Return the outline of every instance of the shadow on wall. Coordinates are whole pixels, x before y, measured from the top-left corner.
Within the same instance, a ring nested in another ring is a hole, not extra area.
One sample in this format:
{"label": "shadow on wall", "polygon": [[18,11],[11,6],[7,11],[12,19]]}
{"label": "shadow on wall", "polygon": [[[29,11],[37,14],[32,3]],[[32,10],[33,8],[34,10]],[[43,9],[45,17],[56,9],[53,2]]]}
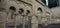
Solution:
{"label": "shadow on wall", "polygon": [[40,23],[38,26],[38,28],[60,28],[60,23],[56,23],[58,24],[50,24],[46,26],[42,26]]}
{"label": "shadow on wall", "polygon": [[[60,23],[56,24],[50,24],[46,26],[44,26],[40,24],[39,23],[38,28],[60,28]],[[21,25],[18,25],[17,28],[23,28],[23,27],[22,23]],[[14,28],[14,26],[9,26],[6,28]],[[25,28],[28,28],[28,25],[25,25]]]}
{"label": "shadow on wall", "polygon": [[12,5],[9,9],[9,12],[11,12],[11,19],[13,19],[14,12],[16,12],[16,8],[13,6]]}
{"label": "shadow on wall", "polygon": [[[23,28],[23,24],[19,24],[21,25],[17,25],[17,28]],[[7,28],[14,28],[14,25],[10,26],[9,25],[5,27]],[[28,28],[28,25],[25,25],[25,28]]]}
{"label": "shadow on wall", "polygon": [[56,23],[58,24],[50,24],[45,27],[46,28],[60,28],[60,23]]}

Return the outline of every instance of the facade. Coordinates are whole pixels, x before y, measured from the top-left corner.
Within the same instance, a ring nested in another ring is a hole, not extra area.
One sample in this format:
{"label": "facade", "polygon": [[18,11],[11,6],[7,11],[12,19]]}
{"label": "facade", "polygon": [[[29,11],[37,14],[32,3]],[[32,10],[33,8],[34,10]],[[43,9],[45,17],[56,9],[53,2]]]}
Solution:
{"label": "facade", "polygon": [[[32,17],[30,19],[31,21],[30,23],[32,23],[32,28],[37,28],[39,23],[38,23],[37,17],[45,17],[45,13],[46,12],[44,7],[46,5],[42,4],[42,2],[40,3],[41,2],[35,1],[35,0],[29,0],[28,2],[27,0],[21,0],[20,2],[19,0],[2,0],[2,6],[1,7],[7,10],[5,10],[6,17],[4,19],[6,20],[4,20],[4,24],[6,24],[7,23],[8,25],[14,25],[14,22],[16,22],[16,24],[15,25],[20,25],[20,24],[24,24],[24,22],[27,22],[28,23],[27,21],[30,21],[26,19],[29,19],[28,17]],[[39,10],[41,11],[41,14],[39,14],[37,15],[37,11],[39,11]],[[39,18],[39,20],[42,20]],[[45,18],[42,18],[42,19],[45,19]],[[3,2],[3,1],[5,1]],[[9,19],[7,20],[7,19]],[[31,1],[31,2],[30,2]],[[39,15],[39,16],[38,16]],[[37,17],[36,17],[37,16]],[[4,26],[5,26],[5,25]],[[37,25],[37,26],[36,26]]]}
{"label": "facade", "polygon": [[[4,22],[4,26],[6,26],[5,24],[8,24],[8,25],[20,25],[20,24],[25,24],[28,25],[30,22],[32,26],[32,28],[38,28],[38,24],[46,25],[49,24],[49,21],[51,17],[51,14],[52,12],[49,10],[50,9],[45,6],[45,4],[40,1],[37,0],[1,0],[1,2],[0,5],[2,5],[1,8],[4,8],[5,9],[5,12],[4,12],[5,14],[3,14],[4,16],[0,16],[3,17],[3,18],[0,19],[4,19],[3,23]],[[47,12],[48,14],[46,14]],[[50,14],[49,16],[48,14]],[[49,20],[46,19],[49,19]],[[29,22],[29,21],[31,21]],[[48,11],[47,10],[48,10]],[[53,19],[54,20],[54,19]],[[56,21],[56,20],[55,21]],[[55,23],[56,23],[56,22]]]}

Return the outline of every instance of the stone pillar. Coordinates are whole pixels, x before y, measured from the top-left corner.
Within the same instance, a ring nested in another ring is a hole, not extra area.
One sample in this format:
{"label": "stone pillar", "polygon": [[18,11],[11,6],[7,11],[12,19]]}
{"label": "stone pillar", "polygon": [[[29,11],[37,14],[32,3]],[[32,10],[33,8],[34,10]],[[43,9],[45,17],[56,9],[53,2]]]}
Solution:
{"label": "stone pillar", "polygon": [[38,21],[36,17],[37,16],[32,16],[32,21],[31,19],[32,27],[33,28],[38,28]]}
{"label": "stone pillar", "polygon": [[32,23],[32,28],[38,28],[38,24],[34,23]]}

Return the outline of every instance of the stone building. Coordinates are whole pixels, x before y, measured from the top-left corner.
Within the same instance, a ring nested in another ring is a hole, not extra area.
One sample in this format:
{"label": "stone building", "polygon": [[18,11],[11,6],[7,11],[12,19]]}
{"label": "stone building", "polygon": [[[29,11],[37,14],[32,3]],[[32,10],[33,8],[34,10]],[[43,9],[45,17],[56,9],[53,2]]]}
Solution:
{"label": "stone building", "polygon": [[[34,28],[34,27],[37,28],[39,23],[38,23],[38,20],[40,21],[41,19],[39,18],[39,19],[37,19],[37,17],[43,17],[42,19],[45,19],[45,12],[46,12],[46,10],[44,6],[46,6],[41,1],[40,2],[36,0],[1,0],[1,8],[4,8],[5,9],[6,17],[4,21],[6,23],[7,20],[8,25],[14,25],[14,19],[16,23],[16,25],[19,25],[19,24],[24,24],[24,22],[29,21],[27,19],[29,19],[29,18],[26,19],[26,18],[23,17],[31,17],[30,19],[31,19],[31,22],[33,27],[32,28]],[[19,17],[21,17],[20,19]],[[15,18],[15,17],[17,17]],[[22,20],[24,20],[22,21]],[[39,14],[38,13],[39,13]],[[40,14],[41,13],[41,14]],[[37,14],[38,14],[38,15]],[[38,16],[39,15],[39,16]],[[36,16],[37,16],[37,17]],[[16,19],[16,20],[15,20]],[[24,19],[25,19],[25,20]],[[44,22],[44,21],[43,21]],[[35,25],[35,26],[34,26]],[[36,26],[37,25],[37,26]],[[36,26],[36,27],[35,26]]]}
{"label": "stone building", "polygon": [[[5,13],[4,11],[5,15],[0,17],[5,17],[4,18],[4,22],[6,24],[7,23],[9,25],[14,25],[15,22],[15,25],[26,24],[31,23],[32,24],[32,28],[38,28],[38,24],[43,24],[44,26],[46,22],[46,25],[48,23],[47,19],[51,19],[50,18],[50,15],[46,16],[46,13],[50,14],[52,12],[48,9],[50,8],[47,8],[43,2],[36,0],[1,0],[0,5],[0,7],[5,9]],[[48,12],[46,11],[49,10]],[[49,13],[49,11],[50,11],[50,12]],[[47,18],[47,17],[48,17],[49,18]],[[29,21],[30,21],[30,22],[29,23]],[[2,19],[3,19],[3,18],[2,18]]]}

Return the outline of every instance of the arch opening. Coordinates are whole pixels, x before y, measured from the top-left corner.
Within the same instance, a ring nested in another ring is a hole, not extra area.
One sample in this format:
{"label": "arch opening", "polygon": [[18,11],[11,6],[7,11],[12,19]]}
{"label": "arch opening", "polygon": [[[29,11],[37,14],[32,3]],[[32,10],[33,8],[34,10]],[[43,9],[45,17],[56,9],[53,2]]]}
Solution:
{"label": "arch opening", "polygon": [[11,13],[11,19],[13,19],[14,11],[15,13],[16,9],[14,6],[12,6],[9,8],[9,12]]}
{"label": "arch opening", "polygon": [[24,9],[22,8],[19,9],[19,14],[20,14],[24,13]]}
{"label": "arch opening", "polygon": [[27,11],[26,14],[29,14],[31,12],[29,10],[25,10]]}
{"label": "arch opening", "polygon": [[18,0],[16,1],[20,1],[22,0]]}
{"label": "arch opening", "polygon": [[16,8],[13,6],[12,5],[9,9],[9,10],[16,11]]}
{"label": "arch opening", "polygon": [[38,14],[42,13],[42,9],[39,7],[37,10],[37,14]]}

